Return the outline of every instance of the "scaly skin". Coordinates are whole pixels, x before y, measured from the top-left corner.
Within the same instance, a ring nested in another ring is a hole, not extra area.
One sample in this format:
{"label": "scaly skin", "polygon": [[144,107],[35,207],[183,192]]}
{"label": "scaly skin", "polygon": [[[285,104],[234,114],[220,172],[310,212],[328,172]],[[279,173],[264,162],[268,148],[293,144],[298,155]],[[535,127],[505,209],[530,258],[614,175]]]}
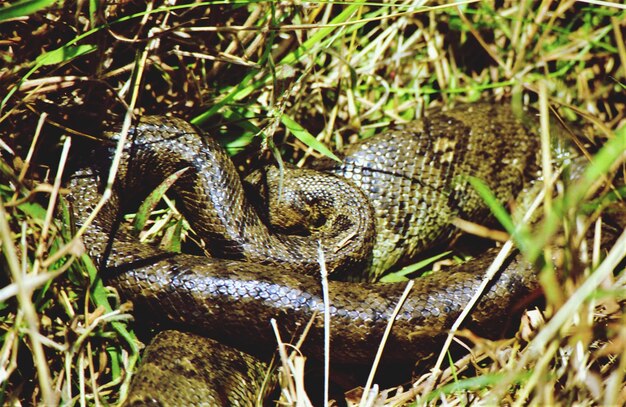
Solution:
{"label": "scaly skin", "polygon": [[[86,246],[100,265],[105,277],[121,294],[155,315],[177,322],[197,332],[245,349],[273,348],[276,341],[268,320],[275,318],[284,338],[289,338],[322,310],[321,287],[314,274],[319,269],[317,251],[319,240],[332,275],[344,280],[376,279],[386,268],[405,262],[422,251],[450,238],[455,233],[450,221],[457,216],[479,222],[488,218],[488,210],[466,180],[469,175],[484,180],[502,202],[512,201],[524,185],[525,175],[534,172],[538,138],[506,105],[477,104],[458,107],[445,113],[429,112],[428,117],[350,146],[343,154],[343,164],[323,161],[315,165],[333,176],[306,170],[287,171],[282,178],[276,169],[266,172],[267,195],[276,194],[282,181],[281,203],[288,196],[293,202],[264,217],[276,219],[282,210],[292,218],[313,219],[315,225],[307,236],[286,236],[273,232],[275,227],[265,225],[244,193],[238,173],[224,151],[211,139],[205,141],[183,120],[150,117],[143,119],[129,137],[113,197],[84,236]],[[414,361],[436,351],[448,329],[476,290],[492,257],[492,253],[451,270],[418,279],[396,321],[383,358],[386,363]],[[330,281],[331,327],[331,361],[338,363],[370,363],[393,310],[405,285]],[[182,211],[212,253],[232,260],[172,254],[122,238],[110,243],[116,218],[170,174],[184,167],[190,167],[173,187]],[[538,286],[531,266],[512,256],[472,313],[465,326],[485,336],[497,335],[515,302]],[[78,171],[70,182],[74,213],[78,224],[84,221],[100,197],[97,186],[101,186],[110,159],[106,153],[103,162]],[[320,316],[314,323],[303,348],[305,353],[318,358],[321,353],[323,327]],[[329,229],[316,227],[320,218],[339,225]],[[160,388],[159,398],[173,394]],[[338,207],[338,216],[326,211]]]}

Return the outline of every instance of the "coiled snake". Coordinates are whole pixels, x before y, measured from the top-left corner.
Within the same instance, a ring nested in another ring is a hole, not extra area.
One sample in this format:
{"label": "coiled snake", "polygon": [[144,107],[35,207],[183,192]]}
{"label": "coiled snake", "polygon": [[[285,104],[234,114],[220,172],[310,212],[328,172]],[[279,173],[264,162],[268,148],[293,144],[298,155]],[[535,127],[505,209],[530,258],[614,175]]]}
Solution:
{"label": "coiled snake", "polygon": [[[406,263],[420,252],[447,240],[456,232],[450,222],[456,217],[482,222],[490,213],[468,182],[468,175],[483,179],[502,202],[512,201],[536,167],[538,140],[531,127],[506,104],[481,103],[461,106],[445,112],[429,112],[423,120],[411,122],[346,148],[339,163],[327,159],[314,164],[317,170],[266,170],[254,182],[261,190],[255,199],[248,196],[232,161],[213,139],[203,139],[192,126],[181,120],[159,117],[144,117],[130,132],[113,195],[84,235],[84,242],[109,283],[148,314],[171,320],[209,337],[248,350],[275,349],[275,337],[268,320],[275,318],[284,338],[290,338],[323,309],[317,251],[320,244],[332,279],[373,281],[387,268]],[[482,280],[490,258],[480,258],[448,271],[418,279],[396,320],[384,354],[384,363],[406,362],[436,351],[441,339]],[[334,281],[329,284],[331,319],[331,362],[370,364],[391,313],[405,285]],[[182,168],[188,168],[172,187],[180,209],[215,258],[169,253],[122,238],[112,240],[120,214],[131,209],[165,178]],[[465,325],[480,334],[491,336],[494,327],[506,320],[514,303],[538,286],[532,267],[511,257],[472,313]],[[73,175],[70,198],[77,224],[82,224],[98,202],[113,149]],[[196,339],[168,339],[159,352],[172,374],[175,370],[196,386],[206,371],[185,368],[177,352]],[[320,357],[323,326],[320,316],[312,325],[302,351],[310,357]],[[236,403],[220,391],[205,393],[198,386],[181,402]],[[160,389],[148,396],[166,404],[171,391],[161,379],[151,379],[148,373],[136,387],[149,387],[158,380]],[[268,200],[271,210],[258,209],[258,195]],[[310,221],[305,227],[295,226],[300,218]],[[244,370],[240,380],[246,381],[253,372]],[[250,381],[247,391],[254,393],[256,388]]]}

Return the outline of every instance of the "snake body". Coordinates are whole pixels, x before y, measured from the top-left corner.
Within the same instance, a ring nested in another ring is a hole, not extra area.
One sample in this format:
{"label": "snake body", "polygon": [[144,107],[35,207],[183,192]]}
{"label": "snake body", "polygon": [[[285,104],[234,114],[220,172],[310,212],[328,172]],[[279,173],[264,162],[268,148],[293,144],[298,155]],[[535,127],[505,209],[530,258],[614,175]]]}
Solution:
{"label": "snake body", "polygon": [[[446,112],[429,112],[424,119],[403,125],[351,146],[342,153],[342,163],[323,160],[315,164],[316,170],[268,171],[261,177],[267,188],[262,194],[279,208],[260,217],[245,193],[240,177],[224,150],[213,140],[203,138],[190,124],[178,119],[147,117],[131,129],[112,197],[84,234],[84,243],[110,283],[140,308],[228,344],[247,350],[274,349],[276,340],[268,321],[275,319],[283,338],[290,338],[314,317],[302,351],[311,357],[321,357],[323,299],[318,277],[320,245],[331,276],[343,280],[374,280],[387,268],[407,262],[418,253],[453,236],[452,218],[459,217],[480,222],[490,213],[467,180],[470,175],[484,180],[501,202],[511,201],[524,185],[525,176],[534,170],[538,141],[531,127],[507,105],[482,103],[461,106]],[[444,335],[477,288],[493,255],[489,255],[418,280],[396,319],[383,359],[385,363],[405,363],[435,352]],[[386,326],[403,291],[405,284],[329,281],[331,353],[333,363],[370,364]],[[170,253],[123,238],[114,239],[116,220],[166,177],[183,168],[184,172],[172,188],[183,213],[215,257],[210,258]],[[497,327],[506,321],[515,302],[538,286],[532,267],[512,255],[472,313],[465,325],[481,335],[497,336]],[[76,172],[69,182],[74,215],[79,226],[86,220],[100,198],[111,155],[112,147],[99,164],[93,163]],[[285,228],[274,224],[280,217],[309,219],[311,223],[292,236],[278,233]],[[186,343],[170,343],[169,352],[176,356]],[[157,391],[164,398],[169,391]]]}

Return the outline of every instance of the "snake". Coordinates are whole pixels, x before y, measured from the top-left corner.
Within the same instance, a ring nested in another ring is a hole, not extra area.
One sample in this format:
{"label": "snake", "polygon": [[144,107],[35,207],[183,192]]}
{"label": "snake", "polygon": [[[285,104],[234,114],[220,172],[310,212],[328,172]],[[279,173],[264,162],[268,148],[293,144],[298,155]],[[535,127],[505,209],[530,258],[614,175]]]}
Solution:
{"label": "snake", "polygon": [[[495,254],[490,252],[464,263],[417,279],[397,315],[393,314],[407,284],[376,282],[385,271],[410,263],[421,253],[449,241],[459,234],[452,220],[459,218],[483,224],[491,218],[490,210],[470,182],[472,176],[483,181],[501,203],[509,203],[537,177],[539,141],[530,113],[519,112],[507,103],[481,102],[461,105],[445,110],[428,110],[422,119],[395,125],[388,130],[355,143],[338,153],[340,161],[323,157],[306,168],[268,166],[244,180],[220,143],[182,119],[150,115],[137,120],[128,133],[110,197],[88,226],[81,239],[106,281],[141,312],[137,318],[170,321],[187,332],[165,331],[156,336],[162,340],[148,350],[133,383],[128,405],[170,405],[174,404],[245,405],[262,393],[262,368],[251,355],[274,352],[277,339],[269,321],[274,320],[281,337],[290,340],[308,328],[300,351],[311,359],[323,358],[324,296],[319,269],[327,271],[331,362],[344,365],[370,365],[389,321],[395,317],[380,365],[414,362],[438,351],[450,328],[481,283]],[[204,244],[208,256],[169,252],[141,242],[118,225],[122,215],[136,209],[149,192],[177,171],[179,176],[170,189],[177,207]],[[516,255],[509,256],[463,325],[480,336],[497,337],[518,303],[539,287],[534,267]],[[120,132],[114,129],[106,134],[108,141],[70,177],[68,198],[76,226],[85,225],[103,195]],[[226,354],[218,360],[208,354],[208,346],[244,350]]]}

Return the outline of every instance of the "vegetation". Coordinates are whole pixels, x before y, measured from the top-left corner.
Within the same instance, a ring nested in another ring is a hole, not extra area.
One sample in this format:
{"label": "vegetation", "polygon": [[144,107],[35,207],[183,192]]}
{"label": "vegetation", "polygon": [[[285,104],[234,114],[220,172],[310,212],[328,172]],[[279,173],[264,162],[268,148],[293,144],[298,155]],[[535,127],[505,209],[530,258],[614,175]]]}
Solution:
{"label": "vegetation", "polygon": [[[545,309],[528,311],[516,338],[493,342],[465,335],[464,342],[475,345],[471,355],[455,361],[444,358],[442,368],[416,378],[413,388],[376,394],[377,402],[393,405],[416,404],[624,404],[626,400],[626,318],[623,314],[626,280],[619,264],[626,252],[623,238],[613,247],[593,247],[587,264],[576,260],[582,237],[608,215],[606,201],[619,201],[623,190],[612,188],[611,181],[623,176],[626,142],[626,46],[626,8],[597,1],[577,2],[461,1],[451,4],[420,1],[376,2],[283,2],[244,0],[196,2],[66,2],[50,0],[17,0],[0,7],[0,231],[3,270],[0,287],[0,404],[110,404],[123,397],[139,355],[139,344],[132,330],[131,309],[103,284],[75,233],[63,202],[62,180],[74,158],[79,158],[107,126],[131,114],[169,114],[187,118],[221,141],[242,167],[256,166],[270,160],[289,161],[299,165],[361,137],[366,137],[393,123],[420,117],[426,108],[490,99],[502,104],[506,98],[536,106],[545,116],[550,105],[566,121],[584,130],[576,142],[591,157],[598,154],[579,185],[564,192],[555,184],[545,200],[543,223],[514,237],[530,258],[561,258],[540,274],[546,295]],[[182,221],[170,214],[157,213],[159,227],[180,232]]]}

